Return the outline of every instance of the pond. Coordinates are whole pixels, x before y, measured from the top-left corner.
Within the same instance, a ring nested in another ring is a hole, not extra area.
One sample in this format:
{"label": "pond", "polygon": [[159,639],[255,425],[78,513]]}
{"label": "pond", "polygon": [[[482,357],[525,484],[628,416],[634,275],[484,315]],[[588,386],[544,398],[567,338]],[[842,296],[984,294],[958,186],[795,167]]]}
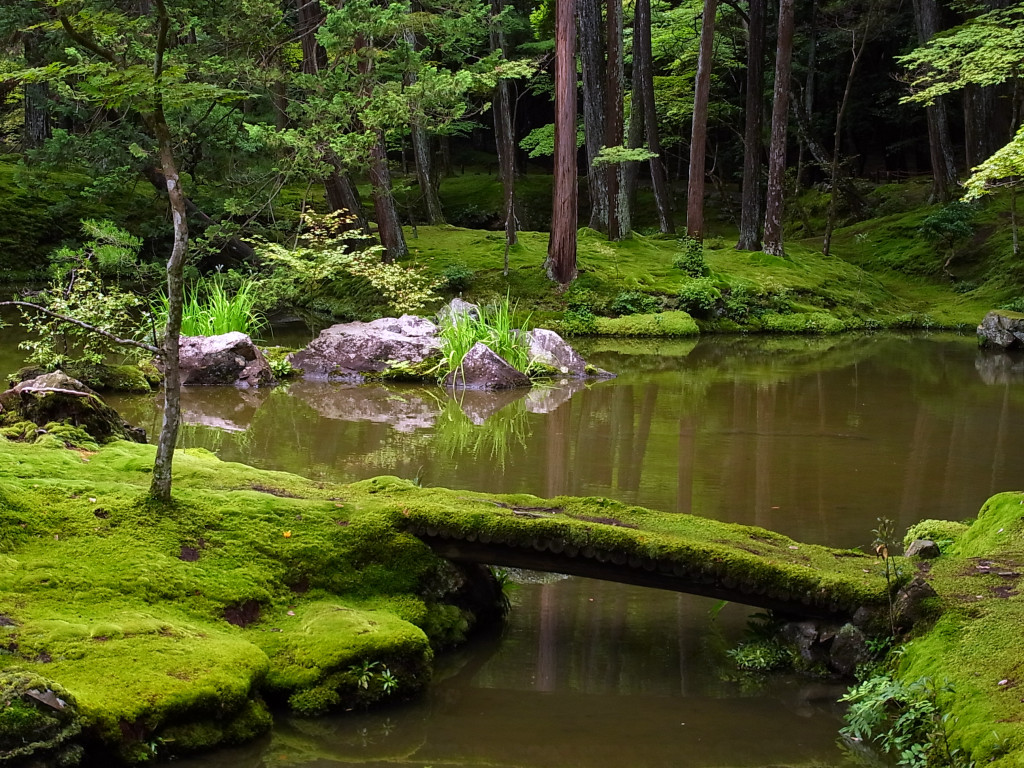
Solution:
{"label": "pond", "polygon": [[[397,385],[351,386],[297,382],[270,391],[200,390],[185,393],[182,446],[208,448],[223,458],[340,482],[389,473],[431,485],[491,491],[605,496],[639,505],[764,526],[801,540],[843,547],[865,547],[880,516],[894,520],[898,532],[924,517],[959,519],[974,515],[989,494],[1020,486],[1011,458],[1024,454],[1024,431],[1012,428],[1024,417],[1024,378],[977,348],[973,338],[941,334],[907,336],[882,334],[831,338],[724,337],[666,342],[580,341],[578,347],[591,362],[619,374],[615,380],[490,395],[451,396],[440,389]],[[314,720],[284,718],[258,743],[181,763],[189,767],[359,765],[556,767],[838,765],[845,759],[836,742],[842,686],[786,677],[759,687],[727,670],[723,650],[741,637],[748,610],[700,598],[580,579],[528,576],[513,596],[513,614],[501,633],[439,658],[435,684],[418,700],[382,712],[350,713]],[[159,404],[151,397],[110,397],[125,417],[156,434]]]}

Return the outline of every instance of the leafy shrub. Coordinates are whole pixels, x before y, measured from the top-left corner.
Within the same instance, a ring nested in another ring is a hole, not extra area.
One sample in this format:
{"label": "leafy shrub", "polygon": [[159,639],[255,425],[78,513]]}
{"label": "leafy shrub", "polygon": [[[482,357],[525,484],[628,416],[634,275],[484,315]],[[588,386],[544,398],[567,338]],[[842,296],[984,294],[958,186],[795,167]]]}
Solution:
{"label": "leafy shrub", "polygon": [[585,308],[568,309],[564,312],[558,329],[561,334],[567,336],[587,335],[595,333],[596,329],[596,317],[590,309]]}
{"label": "leafy shrub", "polygon": [[459,294],[467,289],[475,276],[475,272],[467,266],[463,264],[451,264],[442,269],[442,277],[448,289]]}
{"label": "leafy shrub", "polygon": [[774,639],[759,639],[741,644],[737,647],[728,651],[727,654],[740,669],[753,672],[767,672],[784,669],[791,666],[792,660],[789,651]]}
{"label": "leafy shrub", "polygon": [[[212,279],[194,283],[184,301],[181,330],[183,336],[212,336],[238,331],[254,337],[268,326],[265,316],[255,310],[259,292],[259,284],[252,279],[243,280],[232,296],[228,291],[219,275]],[[166,323],[168,308],[168,298],[163,294],[160,298],[160,305],[156,310],[158,328],[162,328]]]}
{"label": "leafy shrub", "polygon": [[527,318],[521,322],[517,318],[517,308],[506,296],[502,301],[481,307],[479,318],[475,318],[468,314],[452,314],[446,320],[440,330],[442,360],[437,367],[438,378],[442,379],[459,369],[465,356],[476,343],[482,342],[514,368],[525,373],[530,365],[529,348],[525,335]]}
{"label": "leafy shrub", "polygon": [[614,314],[621,315],[647,314],[657,311],[660,307],[660,302],[656,297],[637,291],[623,291],[610,303],[609,308]]}
{"label": "leafy shrub", "polygon": [[1024,313],[1024,297],[1018,297],[1009,302],[1001,305],[1000,309],[1022,313]]}
{"label": "leafy shrub", "polygon": [[708,271],[704,256],[704,246],[702,241],[687,237],[680,240],[681,251],[673,258],[673,267],[692,277],[697,278],[705,275]]}
{"label": "leafy shrub", "polygon": [[718,303],[722,299],[722,295],[712,279],[707,277],[703,277],[688,281],[679,292],[680,307],[692,315],[700,317],[706,317],[710,315]]}
{"label": "leafy shrub", "polygon": [[743,320],[755,312],[757,308],[757,298],[745,285],[735,285],[722,295],[726,316],[735,320]]}

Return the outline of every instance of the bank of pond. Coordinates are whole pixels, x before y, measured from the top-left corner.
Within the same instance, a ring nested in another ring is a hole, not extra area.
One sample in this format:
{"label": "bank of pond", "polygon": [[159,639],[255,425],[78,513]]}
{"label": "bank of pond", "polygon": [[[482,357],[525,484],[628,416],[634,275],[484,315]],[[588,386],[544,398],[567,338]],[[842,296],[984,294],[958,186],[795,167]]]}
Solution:
{"label": "bank of pond", "polygon": [[[845,339],[663,343],[661,348],[583,346],[587,359],[623,375],[559,395],[559,386],[467,400],[394,384],[352,386],[296,382],[293,393],[216,391],[186,400],[187,428],[175,462],[174,504],[158,505],[146,500],[154,448],[121,440],[99,447],[71,426],[6,431],[0,454],[0,753],[11,766],[114,758],[129,762],[164,759],[250,741],[271,727],[271,712],[363,718],[366,711],[424,699],[436,667],[478,630],[501,623],[511,595],[509,577],[478,564],[543,567],[636,583],[674,579],[689,591],[776,610],[787,622],[755,622],[758,632],[705,653],[710,667],[748,687],[780,667],[860,682],[851,695],[847,744],[885,747],[908,764],[1021,764],[1023,702],[1019,690],[1020,563],[1024,561],[1024,493],[993,495],[973,522],[927,521],[914,525],[905,540],[931,540],[941,555],[901,557],[903,530],[922,517],[955,518],[980,487],[1007,487],[1016,443],[1009,425],[1020,408],[1011,373],[993,377],[965,341],[893,338],[854,343]],[[898,524],[858,538],[865,514],[860,509],[835,512],[843,495]],[[693,458],[706,453],[752,496],[736,496]],[[130,420],[148,425],[151,398],[111,400]],[[606,449],[647,462],[649,475],[621,464],[605,478]],[[844,461],[875,477],[843,484],[827,473]],[[423,488],[414,464],[440,453],[431,486]],[[354,475],[350,458],[329,459],[346,445],[370,458]],[[924,497],[946,474],[956,482],[932,504]],[[886,509],[895,487],[923,498]],[[910,728],[893,732],[892,722],[908,711],[921,714]],[[307,477],[221,460],[219,455],[292,470]],[[872,417],[876,396],[906,396]],[[508,764],[546,764],[510,748]],[[807,489],[822,505],[804,525]],[[893,489],[882,468],[903,461]],[[557,674],[551,660],[536,664],[538,678]],[[384,750],[376,759],[419,764]],[[493,434],[481,448],[472,437],[488,427]],[[410,479],[374,475],[389,466]],[[949,458],[936,476],[934,450]],[[548,487],[547,499],[523,491]],[[793,519],[772,509],[796,507]]]}

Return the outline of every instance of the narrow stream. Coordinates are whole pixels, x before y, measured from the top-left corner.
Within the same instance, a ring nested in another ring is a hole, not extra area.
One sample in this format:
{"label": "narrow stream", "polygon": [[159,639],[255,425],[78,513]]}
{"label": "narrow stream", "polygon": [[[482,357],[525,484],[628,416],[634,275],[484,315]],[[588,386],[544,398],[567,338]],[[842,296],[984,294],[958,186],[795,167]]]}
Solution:
{"label": "narrow stream", "polygon": [[[1024,454],[1024,374],[977,350],[974,338],[941,334],[876,336],[758,338],[731,337],[665,342],[581,341],[578,346],[589,360],[620,375],[612,381],[547,387],[521,392],[453,397],[438,388],[391,385],[350,386],[297,382],[270,391],[192,390],[185,393],[182,445],[208,448],[223,458],[340,482],[389,473],[433,485],[491,491],[604,496],[639,505],[764,526],[803,540],[843,547],[864,547],[880,517],[891,518],[899,531],[923,517],[958,519],[974,515],[989,494],[1021,487],[1014,458]],[[438,659],[437,680],[422,697],[396,708],[310,720],[283,717],[269,736],[254,744],[178,764],[195,768],[222,766],[494,766],[528,768],[673,766],[815,766],[844,764],[836,739],[840,713],[835,701],[842,686],[785,677],[759,687],[728,672],[722,651],[742,636],[748,610],[699,598],[579,579],[557,578],[520,587],[505,631]],[[123,416],[155,433],[159,404],[151,397],[110,397]],[[0,368],[13,369],[11,359],[0,357]]]}

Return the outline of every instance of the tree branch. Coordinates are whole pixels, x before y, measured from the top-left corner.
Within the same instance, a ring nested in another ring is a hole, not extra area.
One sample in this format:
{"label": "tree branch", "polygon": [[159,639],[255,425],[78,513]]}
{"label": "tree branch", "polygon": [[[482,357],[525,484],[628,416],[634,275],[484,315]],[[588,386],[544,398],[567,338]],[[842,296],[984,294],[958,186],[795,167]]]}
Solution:
{"label": "tree branch", "polygon": [[60,23],[66,34],[74,41],[83,47],[111,63],[117,65],[118,61],[113,52],[104,48],[87,36],[81,33],[72,26],[69,18],[62,13],[59,17]]}
{"label": "tree branch", "polygon": [[88,331],[95,333],[121,345],[136,347],[157,355],[163,355],[162,350],[155,346],[132,339],[124,339],[89,323],[55,312],[35,303],[20,301],[0,301],[0,306],[12,306],[27,307],[62,321],[76,325]]}

